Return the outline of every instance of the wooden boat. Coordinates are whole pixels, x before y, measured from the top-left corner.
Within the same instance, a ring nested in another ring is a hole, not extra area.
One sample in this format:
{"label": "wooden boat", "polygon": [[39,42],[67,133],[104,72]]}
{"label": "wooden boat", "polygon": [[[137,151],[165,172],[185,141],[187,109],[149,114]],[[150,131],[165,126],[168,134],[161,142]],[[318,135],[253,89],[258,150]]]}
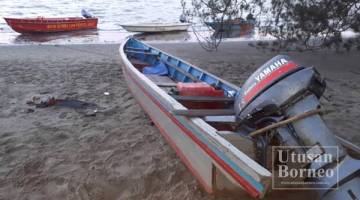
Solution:
{"label": "wooden boat", "polygon": [[[238,98],[242,91],[247,91],[250,96],[256,95],[246,88],[247,81],[241,90],[236,86],[197,67],[189,64],[175,57],[132,38],[128,38],[120,45],[120,53],[124,76],[130,90],[138,102],[158,128],[163,136],[169,143],[206,191],[210,193],[223,191],[235,193],[244,190],[254,198],[262,198],[270,188],[274,189],[274,184],[279,183],[279,177],[271,166],[276,162],[274,156],[269,160],[263,157],[270,152],[260,146],[263,140],[250,137],[261,131],[277,124],[273,124],[263,128],[255,127],[250,133],[248,129],[238,129],[246,123],[237,121],[240,116],[236,113]],[[321,189],[315,187],[319,195],[323,196],[322,200],[339,200],[351,193],[355,200],[360,192],[359,187],[360,181],[358,171],[360,167],[360,148],[343,138],[329,134],[327,137],[313,138],[317,145],[311,147],[312,151],[321,141],[324,145],[330,139],[336,144],[335,148],[344,148],[343,156],[346,157],[339,163],[335,162],[328,166],[336,168],[339,176],[331,176],[319,180],[329,181],[331,187]],[[309,118],[309,112],[291,117],[279,122],[291,121],[295,131],[299,124],[311,130],[318,130],[317,134],[329,133],[327,128],[322,130],[316,125],[324,125],[315,114],[319,112],[318,108]],[[279,64],[277,59],[291,59],[282,55],[275,57],[260,68],[260,74],[270,66],[274,67],[274,63],[278,63],[280,69],[271,74],[271,78],[298,65],[292,61]],[[313,68],[304,68],[300,66],[292,75],[297,75],[313,71]],[[288,84],[276,84],[273,89],[278,91],[280,86],[286,89],[295,90]],[[335,190],[332,186],[340,181],[349,181]],[[267,93],[273,95],[272,98],[283,97],[277,93]],[[258,84],[252,87],[253,91],[258,90]],[[246,102],[249,96],[244,96],[242,102]],[[265,78],[263,84],[272,79]],[[301,84],[295,83],[297,85],[304,85],[302,80]],[[303,100],[298,102],[303,103],[307,101]],[[248,119],[251,115],[245,114]],[[292,79],[288,83],[296,81]],[[286,130],[284,126],[280,130]],[[285,141],[290,141],[288,137]],[[291,140],[292,145],[295,140]],[[301,149],[305,148],[304,144]],[[295,76],[300,80],[299,76]]]}
{"label": "wooden boat", "polygon": [[21,33],[45,33],[60,32],[71,31],[91,29],[97,29],[98,18],[83,18],[79,17],[61,18],[50,18],[38,17],[36,18],[4,18],[8,25],[15,31]]}
{"label": "wooden boat", "polygon": [[[129,38],[121,44],[120,51],[124,76],[130,90],[138,102],[147,113],[158,128],[163,136],[177,153],[188,168],[207,192],[212,193],[216,191],[231,191],[238,192],[241,187],[253,197],[262,198],[268,189],[271,182],[271,173],[253,159],[254,154],[252,141],[233,132],[228,131],[226,127],[230,127],[233,116],[233,104],[234,96],[239,89],[238,87],[166,53],[145,44],[133,38]],[[210,85],[214,85],[222,92],[223,96],[182,96],[172,93],[172,88],[176,88],[180,84],[193,83],[202,82]],[[165,63],[168,68],[168,76],[148,75],[142,73],[144,66],[151,65],[159,61]],[[227,123],[217,123],[222,119]]]}
{"label": "wooden boat", "polygon": [[213,29],[218,32],[227,32],[231,31],[246,32],[251,32],[254,28],[255,21],[253,20],[245,20],[241,18],[236,18],[238,19],[231,20],[227,20],[222,23],[220,22],[205,22],[205,24],[209,26]]}
{"label": "wooden boat", "polygon": [[160,32],[165,32],[182,31],[186,31],[191,24],[189,23],[141,23],[139,24],[135,24],[121,25],[126,31],[133,32],[147,32],[151,33]]}

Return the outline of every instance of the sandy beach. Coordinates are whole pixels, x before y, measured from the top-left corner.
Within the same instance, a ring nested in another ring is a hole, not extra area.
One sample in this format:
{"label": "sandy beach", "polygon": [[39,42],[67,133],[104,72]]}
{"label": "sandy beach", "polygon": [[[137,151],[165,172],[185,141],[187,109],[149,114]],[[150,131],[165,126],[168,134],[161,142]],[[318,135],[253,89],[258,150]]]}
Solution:
{"label": "sandy beach", "polygon": [[[241,197],[217,197],[206,194],[170,147],[161,136],[157,129],[133,99],[126,86],[119,62],[118,50],[119,44],[87,45],[44,45],[0,46],[0,200],[10,200],[66,199],[71,200],[164,199],[168,200],[187,199],[197,200],[214,199],[251,199],[245,195]],[[315,66],[327,81],[328,87],[322,100],[324,107],[337,111],[324,117],[328,125],[335,133],[360,145],[360,126],[358,120],[360,116],[360,51],[346,52],[336,52],[329,50],[315,52],[297,52],[285,53],[307,66]],[[264,51],[249,47],[247,42],[223,43],[217,52],[206,52],[197,43],[153,44],[153,45],[217,75],[239,86],[261,65],[278,53],[269,51]],[[96,104],[96,108],[75,108],[60,107],[36,108],[25,103],[35,96],[53,96],[57,98],[78,100]],[[291,199],[301,199],[303,192],[282,192],[281,197],[285,199],[284,195]],[[279,199],[279,194],[273,193],[265,199]]]}

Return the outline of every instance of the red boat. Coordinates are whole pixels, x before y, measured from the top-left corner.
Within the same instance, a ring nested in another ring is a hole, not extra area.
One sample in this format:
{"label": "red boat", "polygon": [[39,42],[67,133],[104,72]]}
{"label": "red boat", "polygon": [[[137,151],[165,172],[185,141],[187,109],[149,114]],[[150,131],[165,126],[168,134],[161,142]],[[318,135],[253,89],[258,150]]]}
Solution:
{"label": "red boat", "polygon": [[21,33],[45,33],[60,32],[80,30],[91,29],[97,29],[98,18],[83,18],[79,17],[61,18],[50,18],[38,17],[36,18],[4,18],[8,25],[15,31]]}

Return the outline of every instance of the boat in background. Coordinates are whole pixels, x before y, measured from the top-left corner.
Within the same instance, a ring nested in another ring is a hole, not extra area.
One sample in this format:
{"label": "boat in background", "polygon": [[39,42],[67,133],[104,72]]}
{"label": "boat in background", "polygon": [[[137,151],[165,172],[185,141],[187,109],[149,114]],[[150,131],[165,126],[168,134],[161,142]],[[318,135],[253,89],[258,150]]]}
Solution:
{"label": "boat in background", "polygon": [[240,35],[245,35],[250,33],[254,30],[255,24],[255,20],[251,19],[246,20],[242,18],[235,18],[237,19],[230,20],[226,20],[222,22],[205,22],[206,25],[209,26],[217,32],[238,32],[242,34]]}
{"label": "boat in background", "polygon": [[82,30],[97,29],[98,19],[96,18],[69,17],[67,18],[52,18],[38,17],[36,18],[4,18],[8,25],[16,32],[25,34],[28,33],[51,33],[62,32]]}
{"label": "boat in background", "polygon": [[131,32],[141,32],[148,33],[165,32],[184,31],[186,31],[191,24],[189,23],[141,23],[137,24],[127,24],[121,25],[126,31]]}

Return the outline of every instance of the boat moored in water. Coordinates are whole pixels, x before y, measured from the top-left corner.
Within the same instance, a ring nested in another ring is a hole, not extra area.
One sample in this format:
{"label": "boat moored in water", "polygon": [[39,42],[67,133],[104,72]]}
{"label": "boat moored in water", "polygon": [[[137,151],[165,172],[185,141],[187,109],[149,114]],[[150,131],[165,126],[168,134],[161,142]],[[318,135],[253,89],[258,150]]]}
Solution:
{"label": "boat moored in water", "polygon": [[[298,154],[318,153],[320,157],[329,153],[335,159],[321,165],[313,160],[307,160],[306,168],[310,170],[334,170],[335,176],[331,177],[316,177],[311,180],[313,189],[317,190],[321,199],[334,200],[359,198],[360,194],[359,160],[360,156],[360,148],[348,141],[332,134],[321,119],[318,100],[321,96],[325,88],[324,82],[314,68],[302,66],[287,56],[276,56],[258,69],[240,88],[216,76],[158,49],[152,47],[133,38],[128,38],[119,46],[123,72],[129,89],[135,98],[157,127],[162,135],[173,148],[184,163],[207,192],[229,191],[236,192],[244,190],[251,196],[255,198],[261,198],[279,181],[278,168],[273,166],[280,164],[277,157],[271,157],[271,150],[276,146],[284,148],[300,147],[292,150]],[[337,151],[326,147],[335,146]]]}
{"label": "boat moored in water", "polygon": [[140,23],[138,24],[133,24],[121,25],[126,31],[133,32],[156,33],[161,32],[167,32],[182,31],[186,31],[191,24],[189,23]]}
{"label": "boat moored in water", "polygon": [[208,21],[204,23],[208,26],[209,26],[217,32],[238,32],[244,35],[251,33],[253,31],[254,31],[255,24],[255,20],[247,20],[240,18],[236,18],[238,19],[228,20],[224,20],[223,22],[215,21],[212,22]]}
{"label": "boat moored in water", "polygon": [[57,18],[52,18],[38,17],[36,18],[4,18],[8,25],[15,31],[19,33],[49,33],[62,32],[82,30],[97,29],[98,19],[96,18],[85,18],[79,17]]}

